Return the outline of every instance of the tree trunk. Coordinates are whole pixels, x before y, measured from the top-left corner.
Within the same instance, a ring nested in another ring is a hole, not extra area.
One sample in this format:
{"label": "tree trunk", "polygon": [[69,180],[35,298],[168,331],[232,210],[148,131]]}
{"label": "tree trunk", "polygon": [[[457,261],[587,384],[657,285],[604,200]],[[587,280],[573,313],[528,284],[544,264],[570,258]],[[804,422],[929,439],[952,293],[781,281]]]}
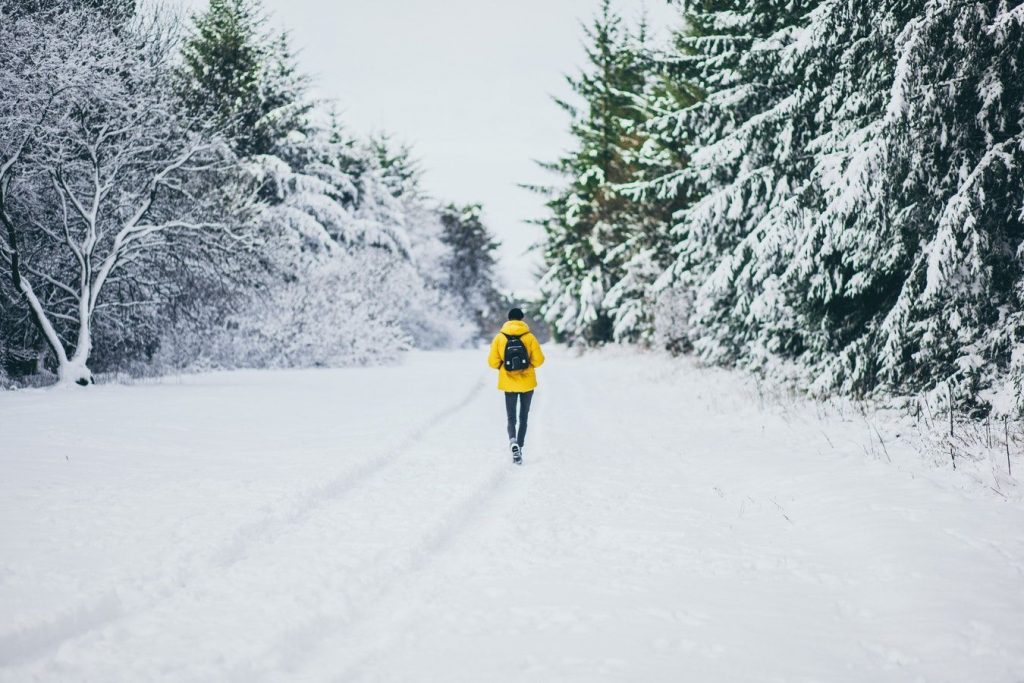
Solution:
{"label": "tree trunk", "polygon": [[76,353],[70,360],[61,363],[58,369],[58,385],[63,386],[77,385],[80,386],[88,386],[94,383],[94,379],[91,372],[86,364],[87,356]]}
{"label": "tree trunk", "polygon": [[67,385],[72,383],[82,386],[87,386],[94,381],[91,372],[86,365],[91,353],[92,342],[91,335],[91,315],[89,298],[89,291],[87,287],[82,296],[82,302],[79,309],[80,316],[77,342],[74,354],[65,366],[61,368],[60,375],[61,384]]}

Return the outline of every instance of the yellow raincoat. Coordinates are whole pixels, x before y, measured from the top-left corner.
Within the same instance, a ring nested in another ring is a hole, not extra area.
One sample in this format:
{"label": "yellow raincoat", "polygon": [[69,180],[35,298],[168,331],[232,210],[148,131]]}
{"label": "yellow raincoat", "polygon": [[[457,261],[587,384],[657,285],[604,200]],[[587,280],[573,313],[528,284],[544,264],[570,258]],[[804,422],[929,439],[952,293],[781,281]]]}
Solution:
{"label": "yellow raincoat", "polygon": [[[501,331],[494,339],[491,346],[488,360],[489,366],[498,370],[498,389],[505,392],[514,392],[521,393],[530,391],[536,388],[537,384],[535,372],[535,368],[540,367],[545,359],[539,343],[525,322],[512,320],[507,322],[502,326]],[[507,340],[505,334],[521,337],[529,355],[531,363],[530,367],[522,371],[508,372],[504,367],[504,356]]]}

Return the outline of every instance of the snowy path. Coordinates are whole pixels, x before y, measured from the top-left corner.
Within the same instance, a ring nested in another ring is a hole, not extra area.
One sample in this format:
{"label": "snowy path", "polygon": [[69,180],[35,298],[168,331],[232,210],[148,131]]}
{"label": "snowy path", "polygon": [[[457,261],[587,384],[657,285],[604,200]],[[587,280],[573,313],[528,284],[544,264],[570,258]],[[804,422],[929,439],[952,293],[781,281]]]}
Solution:
{"label": "snowy path", "polygon": [[1024,505],[958,486],[956,477],[911,464],[912,455],[889,446],[898,467],[866,459],[860,446],[865,424],[760,411],[738,378],[649,357],[574,357],[555,350],[541,375],[524,468],[514,468],[502,448],[503,406],[479,352],[414,355],[402,367],[329,371],[214,374],[141,386],[0,395],[0,681],[917,681],[1024,681]]}

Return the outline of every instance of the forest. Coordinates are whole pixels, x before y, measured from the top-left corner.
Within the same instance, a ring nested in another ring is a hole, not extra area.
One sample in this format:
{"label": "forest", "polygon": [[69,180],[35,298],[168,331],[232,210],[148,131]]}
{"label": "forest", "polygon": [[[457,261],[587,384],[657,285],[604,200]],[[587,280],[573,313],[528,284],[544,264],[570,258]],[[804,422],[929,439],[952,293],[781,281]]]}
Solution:
{"label": "forest", "polygon": [[587,346],[623,341],[695,353],[703,362],[745,369],[818,395],[889,396],[936,392],[974,415],[1024,410],[1024,49],[1024,5],[1002,1],[916,0],[678,1],[679,22],[669,41],[652,39],[648,25],[625,22],[608,0],[586,28],[587,66],[568,80],[577,98],[559,101],[570,117],[576,146],[547,165],[565,180],[546,192],[549,212],[539,220],[546,233],[543,290],[546,315],[561,340]]}
{"label": "forest", "polygon": [[[535,190],[545,197],[539,308],[559,341],[582,349],[615,343],[693,354],[704,363],[741,369],[817,396],[890,397],[935,393],[975,417],[1024,411],[1024,34],[1024,7],[1003,1],[717,0],[672,2],[678,19],[668,34],[625,18],[606,0],[582,26],[587,63],[568,78],[569,97],[556,97],[571,130],[573,147],[542,164],[560,179]],[[128,0],[3,0],[0,30],[0,211],[0,384],[90,383],[94,372],[139,376],[183,370],[354,365],[392,360],[405,349],[461,347],[487,337],[508,301],[496,271],[497,240],[484,224],[480,205],[458,206],[427,195],[411,151],[388,136],[350,133],[332,101],[315,100],[287,34],[274,31],[259,0],[215,0],[194,16]]]}
{"label": "forest", "polygon": [[420,184],[421,172],[408,149],[383,136],[350,135],[331,103],[314,100],[286,34],[273,32],[259,0],[215,0],[192,18],[159,6],[137,7],[133,0],[2,0],[0,8],[0,268],[0,383],[92,383],[95,373],[149,375],[179,370],[330,366],[383,362],[410,348],[458,347],[475,341],[504,303],[494,274],[496,241],[482,222],[480,206],[457,206],[426,195]]}

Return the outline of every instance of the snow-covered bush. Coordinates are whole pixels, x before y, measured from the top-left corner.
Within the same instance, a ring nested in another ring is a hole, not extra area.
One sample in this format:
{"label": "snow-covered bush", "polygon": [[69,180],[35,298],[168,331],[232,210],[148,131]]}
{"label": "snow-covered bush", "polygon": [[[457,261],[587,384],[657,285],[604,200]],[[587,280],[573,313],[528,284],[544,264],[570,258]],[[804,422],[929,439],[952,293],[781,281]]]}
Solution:
{"label": "snow-covered bush", "polygon": [[374,364],[395,360],[400,352],[413,348],[429,349],[465,345],[474,331],[441,292],[423,288],[419,275],[412,266],[379,249],[368,248],[349,252],[338,252],[307,267],[299,275],[261,284],[259,288],[236,297],[221,319],[204,319],[198,326],[188,319],[168,329],[155,360],[158,365],[180,369],[288,367],[331,367]]}
{"label": "snow-covered bush", "polygon": [[666,349],[674,353],[681,353],[693,351],[693,332],[690,327],[690,318],[692,314],[694,290],[680,287],[667,287],[657,292],[653,313],[656,324],[653,335],[653,342],[656,347]]}
{"label": "snow-covered bush", "polygon": [[401,293],[394,291],[397,282],[387,274],[388,260],[355,258],[346,253],[315,265],[303,272],[301,279],[292,278],[243,294],[235,303],[235,309],[219,321],[206,321],[198,329],[186,324],[168,330],[156,361],[172,367],[221,368],[312,367],[369,364],[393,359],[398,352],[411,346],[392,302]]}

